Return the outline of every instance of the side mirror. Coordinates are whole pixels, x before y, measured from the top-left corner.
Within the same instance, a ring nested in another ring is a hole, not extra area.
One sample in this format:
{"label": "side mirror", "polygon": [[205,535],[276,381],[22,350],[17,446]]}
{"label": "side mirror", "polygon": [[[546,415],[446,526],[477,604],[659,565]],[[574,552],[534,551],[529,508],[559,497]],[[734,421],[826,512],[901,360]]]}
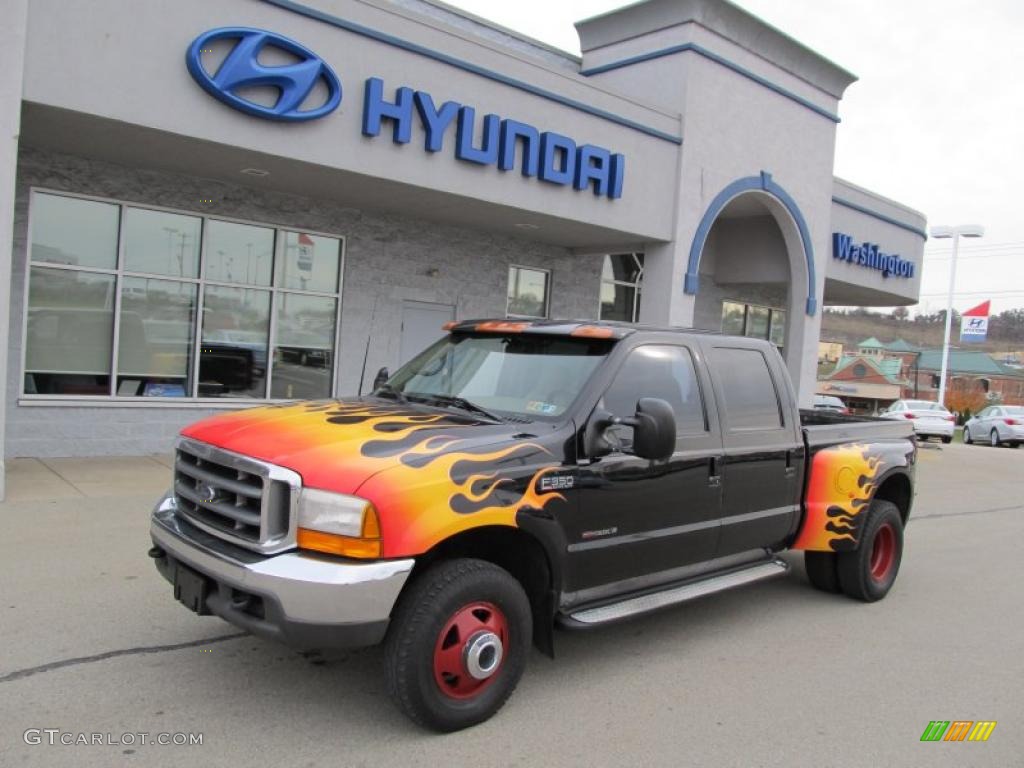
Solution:
{"label": "side mirror", "polygon": [[384,384],[385,384],[390,377],[389,371],[387,367],[381,367],[377,373],[373,381],[373,391],[379,388]]}
{"label": "side mirror", "polygon": [[584,439],[585,451],[589,457],[595,458],[609,454],[614,449],[604,436],[604,431],[610,426],[620,424],[634,428],[632,451],[636,456],[650,460],[668,459],[675,450],[676,434],[676,424],[673,410],[666,401],[655,398],[642,398],[637,403],[635,416],[631,418],[619,418],[608,412],[600,410],[595,412],[587,426]]}
{"label": "side mirror", "polygon": [[673,410],[669,403],[664,400],[656,398],[643,398],[638,401],[634,419],[621,421],[634,427],[633,450],[637,456],[651,460],[667,459],[674,453],[676,441],[676,424]]}

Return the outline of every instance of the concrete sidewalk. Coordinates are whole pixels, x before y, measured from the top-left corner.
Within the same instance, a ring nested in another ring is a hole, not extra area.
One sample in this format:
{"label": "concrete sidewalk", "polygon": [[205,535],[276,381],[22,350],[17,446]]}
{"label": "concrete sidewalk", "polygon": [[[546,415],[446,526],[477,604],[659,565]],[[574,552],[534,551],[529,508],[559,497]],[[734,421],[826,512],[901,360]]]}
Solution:
{"label": "concrete sidewalk", "polygon": [[173,457],[169,455],[74,458],[15,458],[7,461],[7,503],[31,501],[52,501],[77,498],[94,498],[143,494],[158,494],[170,488]]}

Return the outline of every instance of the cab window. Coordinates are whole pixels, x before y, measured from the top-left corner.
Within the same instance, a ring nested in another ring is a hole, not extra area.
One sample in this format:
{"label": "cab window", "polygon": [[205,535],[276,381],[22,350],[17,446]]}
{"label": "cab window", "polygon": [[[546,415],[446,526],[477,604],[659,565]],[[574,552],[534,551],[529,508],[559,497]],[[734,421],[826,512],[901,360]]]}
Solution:
{"label": "cab window", "polygon": [[719,375],[724,403],[720,404],[720,411],[724,411],[731,431],[778,429],[785,426],[779,397],[765,357],[760,350],[747,348],[715,347],[713,351],[713,359]]}
{"label": "cab window", "polygon": [[[646,397],[663,399],[670,404],[675,414],[678,447],[681,438],[687,435],[702,434],[708,430],[704,404],[691,353],[687,348],[671,345],[643,345],[631,351],[619,369],[613,381],[599,403],[600,407],[619,417],[629,417],[634,414],[638,400]],[[625,450],[632,445],[632,428],[620,425],[607,430],[610,436],[618,439]]]}

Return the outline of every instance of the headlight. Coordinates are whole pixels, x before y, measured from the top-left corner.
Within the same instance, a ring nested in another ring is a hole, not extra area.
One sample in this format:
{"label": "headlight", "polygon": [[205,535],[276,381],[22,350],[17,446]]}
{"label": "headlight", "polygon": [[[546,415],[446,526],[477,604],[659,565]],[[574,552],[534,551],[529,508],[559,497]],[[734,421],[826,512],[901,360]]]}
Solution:
{"label": "headlight", "polygon": [[378,514],[371,502],[355,496],[333,493],[316,489],[305,488],[301,491],[298,508],[297,544],[300,548],[357,558],[378,558],[382,551]]}

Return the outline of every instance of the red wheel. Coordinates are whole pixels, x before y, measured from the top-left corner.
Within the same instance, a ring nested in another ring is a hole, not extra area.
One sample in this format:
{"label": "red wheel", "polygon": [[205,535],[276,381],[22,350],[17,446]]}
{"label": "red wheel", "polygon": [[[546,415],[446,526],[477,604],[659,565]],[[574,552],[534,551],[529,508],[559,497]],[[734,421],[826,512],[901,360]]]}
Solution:
{"label": "red wheel", "polygon": [[501,610],[491,602],[475,602],[460,608],[448,620],[440,631],[434,648],[433,663],[434,679],[442,693],[457,699],[466,699],[475,696],[491,685],[502,666],[509,637],[508,622]]}
{"label": "red wheel", "polygon": [[877,530],[873,542],[870,558],[870,572],[872,579],[880,583],[886,581],[895,562],[896,546],[896,536],[895,531],[891,523],[885,521]]}

